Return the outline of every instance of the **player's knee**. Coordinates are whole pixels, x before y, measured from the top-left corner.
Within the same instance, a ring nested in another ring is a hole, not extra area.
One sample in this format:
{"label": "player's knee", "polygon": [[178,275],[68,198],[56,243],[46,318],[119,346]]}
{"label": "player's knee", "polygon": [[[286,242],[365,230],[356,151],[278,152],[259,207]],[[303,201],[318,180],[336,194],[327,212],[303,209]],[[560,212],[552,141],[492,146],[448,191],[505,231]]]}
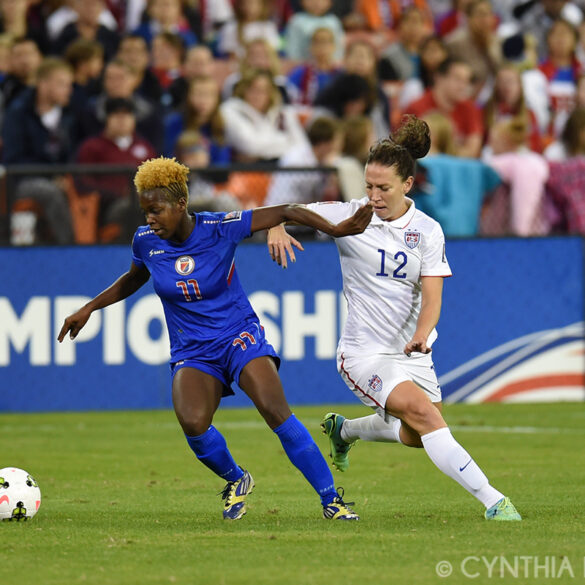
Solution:
{"label": "player's knee", "polygon": [[[408,410],[407,421],[410,426],[419,433],[422,431],[424,432],[428,432],[430,428],[441,426],[442,421],[442,417],[438,410],[428,400],[416,400],[411,403]],[[411,445],[415,447],[420,445]]]}
{"label": "player's knee", "polygon": [[212,420],[207,413],[194,411],[184,415],[177,413],[178,419],[184,433],[188,436],[197,436],[206,432],[211,424]]}
{"label": "player's knee", "polygon": [[275,404],[269,401],[256,404],[258,410],[261,415],[270,428],[273,429],[279,426],[283,423],[290,417],[291,413],[290,409],[286,403],[282,404]]}

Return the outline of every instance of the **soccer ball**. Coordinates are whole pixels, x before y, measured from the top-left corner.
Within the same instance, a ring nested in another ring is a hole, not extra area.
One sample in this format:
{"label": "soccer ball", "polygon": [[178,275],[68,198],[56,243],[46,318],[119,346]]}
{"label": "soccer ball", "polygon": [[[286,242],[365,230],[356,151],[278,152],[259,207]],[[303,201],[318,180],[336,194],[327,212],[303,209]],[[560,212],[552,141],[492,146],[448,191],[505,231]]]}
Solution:
{"label": "soccer ball", "polygon": [[40,506],[41,500],[41,493],[37,483],[31,475],[26,471],[18,468],[8,467],[0,469],[0,520],[18,521],[31,519],[37,512]]}

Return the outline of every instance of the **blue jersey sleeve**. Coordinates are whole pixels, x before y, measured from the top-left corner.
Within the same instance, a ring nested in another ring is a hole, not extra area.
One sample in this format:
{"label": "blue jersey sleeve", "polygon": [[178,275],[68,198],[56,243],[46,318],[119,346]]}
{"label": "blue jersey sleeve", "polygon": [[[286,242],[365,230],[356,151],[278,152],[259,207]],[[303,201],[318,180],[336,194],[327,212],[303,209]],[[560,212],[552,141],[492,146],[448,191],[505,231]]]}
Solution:
{"label": "blue jersey sleeve", "polygon": [[144,228],[143,226],[137,229],[133,237],[132,244],[132,261],[137,267],[141,268],[145,264],[142,258],[142,250],[140,244],[141,236],[144,232]]}
{"label": "blue jersey sleeve", "polygon": [[251,235],[252,210],[243,210],[241,211],[233,211],[226,213],[220,213],[220,220],[218,229],[222,236],[231,241],[238,242]]}

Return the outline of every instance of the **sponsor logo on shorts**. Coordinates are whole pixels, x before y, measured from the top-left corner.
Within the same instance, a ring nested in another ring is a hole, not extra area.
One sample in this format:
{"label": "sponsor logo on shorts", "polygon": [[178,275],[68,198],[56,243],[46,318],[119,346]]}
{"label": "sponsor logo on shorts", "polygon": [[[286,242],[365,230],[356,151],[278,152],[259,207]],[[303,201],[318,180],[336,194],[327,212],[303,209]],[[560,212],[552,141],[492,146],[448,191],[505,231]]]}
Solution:
{"label": "sponsor logo on shorts", "polygon": [[416,231],[409,230],[405,232],[404,237],[405,243],[409,248],[413,249],[419,245],[420,241],[420,233]]}
{"label": "sponsor logo on shorts", "polygon": [[377,375],[373,375],[368,382],[368,386],[372,391],[377,392],[381,390],[383,386],[383,383],[381,378]]}
{"label": "sponsor logo on shorts", "polygon": [[195,263],[194,259],[190,256],[181,256],[176,260],[175,265],[175,269],[177,273],[183,276],[187,275],[193,272],[195,267]]}

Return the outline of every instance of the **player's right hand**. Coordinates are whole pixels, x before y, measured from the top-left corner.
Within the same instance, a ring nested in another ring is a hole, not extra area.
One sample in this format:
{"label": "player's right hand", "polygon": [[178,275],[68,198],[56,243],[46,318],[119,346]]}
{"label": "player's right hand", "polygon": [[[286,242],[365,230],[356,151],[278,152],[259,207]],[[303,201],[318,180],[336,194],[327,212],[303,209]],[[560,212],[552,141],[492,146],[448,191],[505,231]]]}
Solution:
{"label": "player's right hand", "polygon": [[350,235],[354,235],[362,233],[370,223],[373,212],[373,204],[369,201],[364,205],[359,208],[354,215],[336,225],[333,235],[335,237],[342,237]]}
{"label": "player's right hand", "polygon": [[282,224],[268,230],[267,243],[271,258],[279,264],[283,268],[287,268],[287,252],[291,262],[295,263],[296,259],[294,252],[293,246],[302,251],[305,250],[299,241],[287,233],[283,225]]}
{"label": "player's right hand", "polygon": [[80,310],[66,318],[58,336],[58,341],[62,342],[68,331],[70,339],[75,339],[79,332],[87,322],[91,314],[91,310],[86,307],[80,308]]}

